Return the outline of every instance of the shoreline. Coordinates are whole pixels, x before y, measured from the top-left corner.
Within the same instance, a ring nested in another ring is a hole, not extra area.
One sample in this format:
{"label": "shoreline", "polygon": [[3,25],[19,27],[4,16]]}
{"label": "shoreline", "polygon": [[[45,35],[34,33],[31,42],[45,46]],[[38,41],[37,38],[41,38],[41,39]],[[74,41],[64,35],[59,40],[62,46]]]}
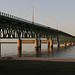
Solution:
{"label": "shoreline", "polygon": [[38,57],[0,57],[0,60],[21,60],[19,61],[23,60],[27,60],[25,61],[29,60],[32,61],[30,60],[34,61],[33,60],[37,61],[35,60],[40,61],[47,61],[60,62],[75,62],[75,58],[50,58]]}
{"label": "shoreline", "polygon": [[1,57],[0,60],[1,60],[0,63],[0,75],[50,75],[48,74],[57,75],[73,75],[75,72],[75,59],[69,58],[41,58],[33,57],[35,58],[31,57],[20,57],[22,58],[18,57],[14,58],[12,57]]}

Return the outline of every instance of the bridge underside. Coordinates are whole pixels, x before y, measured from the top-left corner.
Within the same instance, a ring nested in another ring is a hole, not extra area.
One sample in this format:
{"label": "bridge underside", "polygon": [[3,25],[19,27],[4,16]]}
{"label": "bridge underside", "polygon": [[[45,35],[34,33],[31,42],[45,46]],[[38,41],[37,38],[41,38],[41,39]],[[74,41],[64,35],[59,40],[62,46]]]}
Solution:
{"label": "bridge underside", "polygon": [[0,38],[45,38],[49,39],[49,38],[54,40],[58,40],[59,38],[59,41],[75,41],[75,37],[64,32],[54,29],[53,29],[49,27],[44,26],[40,24],[31,22],[17,17],[4,13],[0,12]]}

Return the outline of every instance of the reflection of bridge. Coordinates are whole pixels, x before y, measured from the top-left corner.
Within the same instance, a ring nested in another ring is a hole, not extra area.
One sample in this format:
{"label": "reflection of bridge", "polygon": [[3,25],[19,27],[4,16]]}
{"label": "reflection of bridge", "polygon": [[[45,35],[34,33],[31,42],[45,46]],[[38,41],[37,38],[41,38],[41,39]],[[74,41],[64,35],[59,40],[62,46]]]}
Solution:
{"label": "reflection of bridge", "polygon": [[[48,43],[48,47],[49,49],[49,45],[50,43],[50,48],[54,47],[53,46],[53,43],[57,42],[56,43],[59,48],[59,43],[64,42],[65,47],[66,45],[66,44],[68,41],[70,45],[71,43],[74,44],[75,40],[75,36],[73,36],[67,33],[63,32],[59,30],[54,29],[40,24],[33,22],[20,18],[14,16],[1,12],[0,13],[0,37],[1,39],[6,38],[4,39],[8,38],[12,39],[10,38],[17,38],[18,40],[18,54],[21,55],[21,43],[35,43],[35,55],[37,55],[37,51],[40,50],[41,50],[41,42],[44,41]],[[34,40],[25,40],[27,38],[37,38]],[[46,38],[46,40],[41,40],[41,38]],[[23,38],[24,40],[21,39]]]}

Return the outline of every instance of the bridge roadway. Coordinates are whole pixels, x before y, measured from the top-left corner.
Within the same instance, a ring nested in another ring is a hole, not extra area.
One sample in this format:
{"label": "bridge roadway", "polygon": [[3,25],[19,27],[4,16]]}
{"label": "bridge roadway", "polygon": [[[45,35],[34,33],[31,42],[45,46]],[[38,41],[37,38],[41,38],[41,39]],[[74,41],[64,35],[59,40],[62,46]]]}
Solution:
{"label": "bridge roadway", "polygon": [[[49,48],[53,48],[53,44],[57,44],[58,49],[60,45],[60,44],[64,44],[65,47],[67,43],[70,45],[74,45],[75,43],[75,36],[73,36],[65,32],[55,29],[54,29],[50,27],[45,26],[37,23],[26,20],[12,15],[1,12],[0,13],[0,40],[3,39],[3,40],[8,39],[8,43],[9,41],[9,39],[18,39],[17,41],[18,49],[17,47],[18,51],[18,55],[21,56],[22,47],[21,46],[22,43],[35,43],[35,55],[37,55],[38,50],[41,50],[41,42],[47,42],[48,49]],[[1,52],[1,47],[0,50]],[[0,42],[1,44],[1,40]],[[45,39],[42,39],[43,38]],[[27,39],[29,40],[26,40]]]}

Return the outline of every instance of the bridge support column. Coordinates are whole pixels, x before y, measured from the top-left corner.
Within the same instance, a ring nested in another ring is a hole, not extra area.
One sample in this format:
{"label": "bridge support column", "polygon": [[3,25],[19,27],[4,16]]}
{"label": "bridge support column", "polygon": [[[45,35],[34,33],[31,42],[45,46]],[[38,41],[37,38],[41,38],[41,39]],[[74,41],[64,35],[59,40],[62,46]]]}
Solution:
{"label": "bridge support column", "polygon": [[50,48],[53,48],[53,40],[50,40]]}
{"label": "bridge support column", "polygon": [[50,43],[50,54],[52,54],[53,46],[53,40],[51,38]]}
{"label": "bridge support column", "polygon": [[65,48],[67,44],[66,43],[65,41],[64,44]]}
{"label": "bridge support column", "polygon": [[35,56],[38,56],[38,48],[39,50],[38,45],[39,47],[38,43],[38,39],[36,39],[35,42]]}
{"label": "bridge support column", "polygon": [[57,43],[57,48],[61,47],[60,46],[60,43],[58,41]]}
{"label": "bridge support column", "polygon": [[59,41],[59,37],[57,35],[57,47],[58,49],[60,45]]}
{"label": "bridge support column", "polygon": [[71,46],[71,43],[69,41],[68,45]]}
{"label": "bridge support column", "polygon": [[18,56],[21,57],[22,54],[21,53],[22,46],[21,48],[22,45],[21,42],[20,38],[19,40],[18,38],[17,47]]}
{"label": "bridge support column", "polygon": [[74,44],[74,42],[72,42],[72,47]]}

